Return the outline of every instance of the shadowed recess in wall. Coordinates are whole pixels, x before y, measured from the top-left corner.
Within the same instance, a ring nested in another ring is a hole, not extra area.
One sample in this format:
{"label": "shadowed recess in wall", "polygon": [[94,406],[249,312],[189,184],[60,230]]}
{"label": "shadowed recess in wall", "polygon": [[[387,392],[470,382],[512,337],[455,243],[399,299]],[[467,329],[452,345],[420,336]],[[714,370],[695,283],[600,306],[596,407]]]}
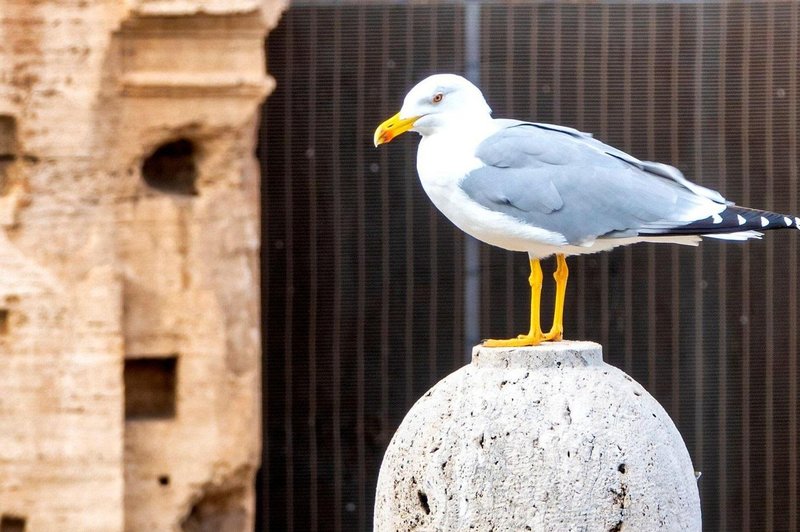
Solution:
{"label": "shadowed recess in wall", "polygon": [[8,334],[9,330],[9,310],[5,308],[0,308],[0,335],[4,335]]}
{"label": "shadowed recess in wall", "polygon": [[4,193],[6,186],[6,168],[16,160],[17,151],[16,130],[16,122],[14,117],[6,115],[0,115],[0,194]]}
{"label": "shadowed recess in wall", "polygon": [[176,406],[175,393],[176,387],[177,359],[175,355],[166,357],[133,358],[125,360],[124,373],[125,397],[125,420],[175,418]]}
{"label": "shadowed recess in wall", "polygon": [[197,195],[196,182],[197,177],[196,150],[193,142],[185,138],[181,138],[161,145],[152,152],[144,161],[142,165],[142,176],[145,182],[152,188],[163,192],[182,195]]}
{"label": "shadowed recess in wall", "polygon": [[0,532],[24,532],[26,528],[26,521],[24,518],[17,516],[3,515],[0,521]]}
{"label": "shadowed recess in wall", "polygon": [[196,502],[181,526],[181,530],[185,532],[237,532],[246,529],[248,521],[247,511],[244,505],[245,491],[241,486],[227,489],[221,488],[212,488],[205,492],[202,498]]}

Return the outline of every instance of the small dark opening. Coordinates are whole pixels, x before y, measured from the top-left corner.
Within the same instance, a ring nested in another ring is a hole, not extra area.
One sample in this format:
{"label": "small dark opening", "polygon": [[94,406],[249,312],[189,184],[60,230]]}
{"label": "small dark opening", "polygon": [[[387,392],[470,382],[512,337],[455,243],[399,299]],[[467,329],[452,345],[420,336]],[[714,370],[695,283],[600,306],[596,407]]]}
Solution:
{"label": "small dark opening", "polygon": [[161,145],[150,155],[144,161],[142,167],[142,177],[150,187],[164,192],[183,195],[197,195],[196,182],[197,177],[196,152],[194,144],[189,139],[179,139]]}
{"label": "small dark opening", "polygon": [[17,158],[17,134],[16,121],[14,117],[7,115],[0,115],[0,193],[4,193],[6,189],[7,169]]}
{"label": "small dark opening", "polygon": [[627,473],[626,472],[626,466],[624,463],[620,463],[618,467],[618,471],[623,474]]}
{"label": "small dark opening", "polygon": [[170,477],[167,475],[162,475],[158,477],[158,483],[163,486],[166,486],[170,484]]}
{"label": "small dark opening", "polygon": [[4,308],[0,308],[0,335],[4,335],[8,334],[9,330],[9,310]]}
{"label": "small dark opening", "polygon": [[127,420],[174,418],[176,409],[175,404],[177,357],[172,355],[167,357],[135,358],[126,359],[124,369],[125,401],[125,416]]}
{"label": "small dark opening", "polygon": [[422,491],[418,489],[418,497],[421,505],[425,513],[426,514],[430,514],[430,508],[427,495]]}
{"label": "small dark opening", "polygon": [[0,532],[24,532],[26,525],[26,521],[23,517],[7,515],[3,515],[0,521]]}
{"label": "small dark opening", "polygon": [[16,138],[16,121],[13,116],[5,115],[0,115],[0,160],[11,159],[15,158],[17,153]]}

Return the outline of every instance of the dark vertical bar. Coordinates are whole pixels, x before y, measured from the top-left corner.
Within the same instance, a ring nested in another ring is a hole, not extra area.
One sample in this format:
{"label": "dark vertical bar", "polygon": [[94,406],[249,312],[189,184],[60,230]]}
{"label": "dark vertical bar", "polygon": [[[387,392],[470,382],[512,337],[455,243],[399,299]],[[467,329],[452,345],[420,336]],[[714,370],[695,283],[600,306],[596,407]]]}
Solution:
{"label": "dark vertical bar", "polygon": [[[434,383],[437,379],[438,323],[438,236],[437,229],[438,217],[436,209],[429,207],[429,236],[430,258],[430,296],[428,301],[429,315],[428,340],[429,360],[429,382]],[[430,64],[433,69],[437,70],[438,32],[434,30],[431,34],[430,57]],[[437,28],[437,9],[434,5],[431,10],[430,27]]]}
{"label": "dark vertical bar", "polygon": [[[454,334],[462,333],[462,339],[454,338],[453,343],[453,368],[461,367],[466,361],[470,360],[472,344],[465,345],[462,343],[466,338],[464,331],[464,315],[466,303],[464,302],[465,266],[466,261],[464,249],[466,245],[466,240],[463,233],[456,226],[451,229],[454,240],[454,255],[453,259],[454,271],[453,322],[453,328]],[[460,288],[455,280],[460,281],[461,286]]]}
{"label": "dark vertical bar", "polygon": [[340,145],[341,91],[341,9],[337,6],[334,13],[333,74],[332,99],[331,145],[333,146],[331,164],[331,180],[333,207],[333,227],[334,247],[333,268],[334,284],[331,355],[333,370],[332,410],[334,471],[334,518],[333,527],[336,532],[342,531],[342,506],[343,476],[342,461],[341,416],[342,367],[341,363],[342,307],[342,226],[341,169],[339,151],[335,148]]}
{"label": "dark vertical bar", "polygon": [[[451,232],[454,247],[453,262],[454,271],[453,275],[454,279],[453,312],[453,329],[454,333],[453,346],[453,368],[461,367],[464,363],[470,359],[472,344],[464,345],[463,343],[466,337],[464,325],[464,313],[466,305],[464,301],[465,291],[463,287],[465,283],[465,264],[466,262],[464,248],[467,242],[462,231],[453,225]],[[461,333],[461,338],[455,338],[459,333]]]}
{"label": "dark vertical bar", "polygon": [[530,59],[529,80],[529,91],[528,95],[529,105],[529,111],[528,116],[535,120],[538,119],[538,35],[539,31],[538,24],[539,18],[538,14],[539,6],[535,4],[531,6],[531,18],[529,41],[530,48],[528,54]]}
{"label": "dark vertical bar", "polygon": [[[601,53],[600,76],[600,127],[602,140],[607,140],[608,134],[608,82],[609,30],[609,7],[606,3],[601,8]],[[609,317],[610,312],[609,303],[609,253],[602,253],[600,257],[601,271],[601,300],[600,304],[601,316],[601,342],[604,349],[609,350]]]}
{"label": "dark vertical bar", "polygon": [[[576,55],[576,127],[582,131],[585,126],[585,81],[584,77],[585,61],[586,21],[586,5],[582,2],[578,7],[578,21]],[[577,338],[585,338],[586,334],[586,258],[581,254],[577,259],[578,270],[577,283]]]}
{"label": "dark vertical bar", "polygon": [[[718,266],[718,277],[720,285],[718,292],[719,304],[718,364],[719,377],[717,461],[719,500],[719,530],[728,530],[727,519],[727,471],[728,467],[727,400],[727,384],[728,374],[727,359],[729,355],[727,337],[727,292],[726,288],[727,270],[727,253],[724,247],[720,250]],[[727,176],[726,132],[727,62],[728,34],[728,3],[722,3],[720,7],[720,31],[717,105],[718,171],[721,193],[725,196]]]}
{"label": "dark vertical bar", "polygon": [[[655,160],[655,151],[656,133],[655,129],[656,69],[657,28],[656,5],[650,4],[648,8],[648,31],[647,80],[647,156],[649,160]],[[651,393],[655,393],[657,376],[656,367],[656,325],[657,321],[656,310],[656,253],[654,244],[647,244],[647,295],[648,325],[647,329],[648,341],[648,389]]]}
{"label": "dark vertical bar", "polygon": [[480,272],[480,312],[481,322],[487,330],[488,336],[494,337],[503,335],[494,331],[493,324],[491,318],[491,312],[493,301],[491,297],[492,281],[492,258],[495,253],[494,249],[488,246],[479,246],[479,254],[481,267]]}
{"label": "dark vertical bar", "polygon": [[578,5],[577,23],[576,62],[575,72],[576,80],[576,124],[577,128],[582,130],[585,126],[585,81],[584,76],[586,48],[586,6],[583,2]]}
{"label": "dark vertical bar", "polygon": [[[789,484],[788,488],[789,506],[789,530],[798,530],[800,524],[798,516],[798,482],[800,475],[798,465],[800,449],[798,445],[798,432],[800,428],[798,421],[798,359],[798,307],[800,303],[798,299],[798,237],[795,233],[789,240],[789,297],[789,351],[788,355],[789,405],[788,431],[789,437]],[[789,174],[790,184],[789,188],[791,212],[800,215],[800,202],[798,202],[798,188],[800,184],[798,177],[798,129],[800,125],[798,121],[798,64],[800,60],[800,5],[796,2],[791,5],[791,25],[789,75],[789,121],[788,125],[789,145]]]}
{"label": "dark vertical bar", "polygon": [[[471,358],[471,348],[480,341],[481,277],[481,265],[480,244],[476,239],[468,235],[463,235],[464,269],[463,316],[465,349],[465,361],[469,362]],[[481,4],[474,0],[466,3],[464,7],[465,21],[466,77],[475,85],[480,86],[480,62]]]}
{"label": "dark vertical bar", "polygon": [[[750,362],[751,358],[750,325],[749,321],[742,324],[742,406],[742,530],[750,530],[750,506],[751,502],[750,487],[750,440],[751,436],[750,415]],[[749,205],[750,201],[750,143],[749,120],[751,39],[750,5],[744,5],[742,56],[741,120],[742,140],[742,177],[743,187],[742,204]],[[748,250],[742,247],[742,297],[741,302],[742,314],[748,318],[750,317],[750,263]]]}
{"label": "dark vertical bar", "polygon": [[[388,150],[380,150],[380,187],[381,209],[381,293],[380,337],[381,407],[381,434],[390,434],[389,403],[389,389],[390,385],[389,362],[390,349],[389,342],[391,279],[390,248],[390,214],[393,210],[389,190],[389,165]],[[389,67],[389,39],[381,39],[381,89],[380,93],[382,116],[389,115],[388,109]],[[388,35],[390,27],[390,13],[389,9],[382,10],[381,31],[383,35]]]}
{"label": "dark vertical bar", "polygon": [[631,92],[632,76],[633,36],[633,5],[630,3],[625,3],[624,8],[624,30],[623,43],[624,47],[623,58],[623,83],[624,87],[623,92],[623,145],[625,151],[631,151],[632,143],[631,121],[632,107],[632,96]]}
{"label": "dark vertical bar", "polygon": [[[623,76],[624,83],[623,102],[623,126],[624,150],[630,152],[632,148],[631,125],[632,103],[632,76],[631,72],[633,51],[633,6],[628,2],[625,6],[624,53]],[[631,246],[625,246],[624,251],[624,329],[624,369],[629,374],[633,372],[633,289],[632,285],[633,269],[632,251]]]}
{"label": "dark vertical bar", "polygon": [[[316,154],[308,158],[309,192],[308,200],[309,230],[309,245],[308,250],[310,267],[309,286],[308,344],[308,381],[309,461],[310,478],[309,495],[310,530],[314,532],[318,530],[318,457],[316,425],[317,421],[317,338],[318,284],[317,228],[318,224]],[[317,76],[317,10],[311,10],[309,32],[311,36],[308,87],[308,143],[312,150],[316,150]]]}
{"label": "dark vertical bar", "polygon": [[[671,408],[670,413],[676,421],[680,421],[680,276],[679,252],[676,246],[672,246],[671,253],[671,336],[672,364],[671,373]],[[670,154],[672,164],[678,165],[679,161],[679,102],[680,66],[680,5],[672,5],[672,41],[670,97]]]}
{"label": "dark vertical bar", "polygon": [[[702,250],[697,250],[694,254],[694,312],[695,316],[694,325],[694,361],[695,365],[694,386],[694,434],[695,443],[694,464],[696,469],[702,471],[704,467],[704,394],[703,310],[703,255]],[[696,9],[695,27],[694,74],[693,116],[694,156],[694,178],[701,183],[703,179],[702,149],[703,103],[702,99],[703,83],[704,16],[704,3],[698,3]]]}
{"label": "dark vertical bar", "polygon": [[[292,142],[290,134],[284,141],[284,210],[286,219],[284,241],[286,279],[284,303],[284,407],[285,499],[286,525],[287,531],[293,531],[294,507],[294,493],[293,412],[293,359],[294,265],[293,206]],[[285,72],[283,80],[285,87],[284,115],[283,119],[288,131],[292,131],[292,85],[293,79],[292,56],[292,46],[285,46]],[[293,38],[293,17],[287,19],[286,38],[289,43]]]}
{"label": "dark vertical bar", "polygon": [[[404,322],[405,402],[406,410],[411,407],[415,399],[413,387],[414,367],[414,345],[413,338],[415,282],[414,273],[414,261],[415,257],[414,242],[414,181],[407,175],[404,179],[405,249],[405,307]],[[409,4],[406,14],[405,46],[406,50],[406,63],[405,80],[407,85],[413,82],[414,48],[414,6]],[[414,153],[410,150],[406,150],[405,168],[410,169],[415,168]]]}
{"label": "dark vertical bar", "polygon": [[[774,239],[768,238],[766,242],[766,269],[764,277],[765,287],[765,319],[766,323],[765,340],[765,463],[765,523],[766,530],[773,530],[774,526],[774,397],[774,363],[775,359],[774,322]],[[773,143],[774,111],[773,92],[775,30],[774,3],[770,2],[766,6],[767,10],[765,102],[766,106],[764,136],[766,191],[766,208],[774,209],[774,172]]]}
{"label": "dark vertical bar", "polygon": [[365,199],[364,150],[364,118],[365,98],[364,94],[365,68],[365,36],[366,32],[365,15],[365,8],[362,4],[358,10],[357,31],[358,37],[356,74],[357,78],[356,103],[356,162],[357,252],[357,293],[356,370],[356,446],[358,479],[357,488],[357,510],[359,529],[364,531],[367,527],[366,512],[367,501],[366,492],[367,475],[366,466],[365,431],[365,370],[366,282],[366,242],[365,219],[366,203]]}
{"label": "dark vertical bar", "polygon": [[561,74],[562,44],[561,40],[562,30],[562,6],[559,2],[554,5],[554,16],[553,55],[552,75],[553,101],[553,121],[558,124],[561,120]]}

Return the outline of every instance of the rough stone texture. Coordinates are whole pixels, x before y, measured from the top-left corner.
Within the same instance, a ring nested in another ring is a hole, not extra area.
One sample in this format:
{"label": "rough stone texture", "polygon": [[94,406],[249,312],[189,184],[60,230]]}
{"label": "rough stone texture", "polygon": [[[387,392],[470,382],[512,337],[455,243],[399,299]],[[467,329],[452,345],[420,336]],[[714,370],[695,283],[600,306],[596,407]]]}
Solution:
{"label": "rough stone texture", "polygon": [[[27,530],[245,530],[253,527],[253,479],[260,456],[260,402],[258,172],[253,153],[259,105],[275,84],[265,71],[264,37],[286,5],[283,0],[0,0],[0,515],[25,518]],[[174,418],[124,420],[124,358],[178,356]],[[195,194],[177,194],[149,186],[142,180],[142,164],[159,146],[179,139],[190,141]]]}
{"label": "rough stone texture", "polygon": [[375,530],[588,530],[609,531],[632,530],[701,530],[699,494],[690,458],[680,435],[665,411],[641,386],[619,370],[602,362],[601,346],[590,342],[562,342],[521,349],[474,348],[472,363],[440,381],[412,407],[390,443],[381,468],[376,495]]}

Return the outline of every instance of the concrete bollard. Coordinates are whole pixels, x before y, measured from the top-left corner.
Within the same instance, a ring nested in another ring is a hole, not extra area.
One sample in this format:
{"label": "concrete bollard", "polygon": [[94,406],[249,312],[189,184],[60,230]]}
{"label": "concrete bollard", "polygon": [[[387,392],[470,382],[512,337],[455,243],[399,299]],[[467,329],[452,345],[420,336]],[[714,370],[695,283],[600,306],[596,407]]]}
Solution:
{"label": "concrete bollard", "polygon": [[494,530],[614,531],[701,530],[700,502],[695,475],[685,444],[667,413],[643,387],[617,368],[604,364],[600,345],[593,342],[563,342],[513,349],[474,347],[472,363],[451,374],[428,391],[410,410],[392,439],[384,457],[377,486],[374,523],[375,531]]}

